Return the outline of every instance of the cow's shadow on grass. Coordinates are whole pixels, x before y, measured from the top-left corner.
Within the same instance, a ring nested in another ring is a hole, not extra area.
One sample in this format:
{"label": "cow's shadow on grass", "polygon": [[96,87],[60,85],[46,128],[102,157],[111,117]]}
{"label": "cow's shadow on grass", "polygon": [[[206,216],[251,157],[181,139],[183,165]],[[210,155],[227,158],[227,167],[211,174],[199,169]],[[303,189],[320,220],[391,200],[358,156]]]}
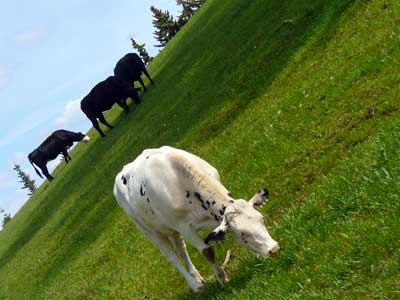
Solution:
{"label": "cow's shadow on grass", "polygon": [[[212,299],[218,295],[222,295],[228,300],[230,295],[234,295],[234,290],[239,290],[245,287],[251,279],[254,272],[263,272],[266,279],[272,274],[271,270],[267,267],[268,263],[252,257],[247,256],[245,259],[241,259],[235,268],[236,270],[231,270],[231,274],[228,269],[228,276],[230,277],[230,281],[222,286],[213,278],[206,283],[203,290],[198,293],[190,292],[190,294],[183,294],[179,295],[177,299],[182,300],[188,299],[195,300]],[[274,272],[279,272],[279,270],[274,270]],[[233,259],[238,259],[237,257]]]}

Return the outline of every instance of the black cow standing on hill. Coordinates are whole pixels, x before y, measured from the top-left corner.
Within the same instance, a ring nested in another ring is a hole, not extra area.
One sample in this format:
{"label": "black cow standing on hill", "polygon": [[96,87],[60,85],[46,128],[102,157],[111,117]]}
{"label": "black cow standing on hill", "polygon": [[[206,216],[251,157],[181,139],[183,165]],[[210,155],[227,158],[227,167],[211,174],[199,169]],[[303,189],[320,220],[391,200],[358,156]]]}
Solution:
{"label": "black cow standing on hill", "polygon": [[102,137],[106,137],[104,133],[101,129],[97,120],[98,119],[102,123],[111,129],[114,128],[104,118],[103,112],[110,109],[115,102],[128,113],[129,111],[129,107],[126,102],[126,99],[130,96],[137,105],[141,102],[137,92],[141,88],[134,88],[121,79],[111,75],[110,77],[94,86],[87,96],[85,96],[81,102],[81,109],[92,123],[94,127]]}
{"label": "black cow standing on hill", "polygon": [[139,81],[142,86],[144,91],[147,91],[141,76],[142,72],[148,78],[152,85],[154,85],[154,82],[147,71],[145,65],[141,59],[137,54],[133,53],[127,54],[118,61],[114,69],[114,75],[121,78],[125,81],[130,84],[134,84],[134,81]]}
{"label": "black cow standing on hill", "polygon": [[28,155],[28,159],[34,168],[37,174],[42,178],[44,178],[37,169],[34,164],[41,169],[42,173],[46,176],[46,178],[50,181],[54,179],[49,173],[46,165],[48,161],[53,160],[61,153],[62,153],[67,164],[71,158],[68,153],[68,149],[72,146],[74,142],[82,141],[87,142],[89,139],[89,137],[81,133],[82,132],[77,133],[65,130],[57,130],[52,133],[42,144]]}

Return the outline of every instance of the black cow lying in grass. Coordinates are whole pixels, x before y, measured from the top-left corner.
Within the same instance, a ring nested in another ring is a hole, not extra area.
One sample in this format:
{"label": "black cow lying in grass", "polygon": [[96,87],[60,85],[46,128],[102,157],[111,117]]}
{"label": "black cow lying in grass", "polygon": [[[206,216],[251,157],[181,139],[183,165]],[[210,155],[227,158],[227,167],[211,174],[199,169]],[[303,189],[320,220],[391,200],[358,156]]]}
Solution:
{"label": "black cow lying in grass", "polygon": [[54,179],[49,173],[46,165],[48,161],[53,160],[61,153],[62,153],[67,164],[71,159],[67,150],[72,146],[74,142],[82,141],[87,142],[89,139],[89,137],[81,133],[82,132],[77,133],[65,130],[57,130],[52,133],[42,144],[28,155],[28,159],[34,168],[37,174],[42,178],[44,178],[37,169],[34,164],[41,169],[42,173],[46,176],[46,178],[50,181]]}
{"label": "black cow lying in grass", "polygon": [[154,82],[147,71],[145,65],[141,59],[137,54],[133,53],[127,54],[118,61],[114,69],[114,75],[122,79],[128,83],[133,85],[134,81],[139,81],[145,92],[146,88],[142,79],[141,78],[142,72],[148,78],[152,85],[154,85]]}
{"label": "black cow lying in grass", "polygon": [[110,76],[105,80],[99,83],[95,86],[93,88],[87,96],[85,96],[81,102],[81,109],[92,123],[94,127],[103,138],[105,135],[98,124],[97,117],[100,122],[112,129],[113,127],[104,118],[103,112],[110,109],[114,103],[116,103],[127,112],[129,112],[129,108],[125,100],[130,96],[137,105],[141,102],[137,92],[141,88],[134,88],[121,79],[114,76]]}

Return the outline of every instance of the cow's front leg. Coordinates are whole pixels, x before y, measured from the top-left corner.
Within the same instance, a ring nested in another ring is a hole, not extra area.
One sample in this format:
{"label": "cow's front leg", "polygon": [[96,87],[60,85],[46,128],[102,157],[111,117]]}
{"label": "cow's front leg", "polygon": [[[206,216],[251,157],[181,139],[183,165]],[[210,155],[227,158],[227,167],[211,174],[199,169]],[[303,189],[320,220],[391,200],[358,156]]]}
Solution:
{"label": "cow's front leg", "polygon": [[68,160],[69,156],[67,150],[63,150],[62,154],[63,154],[65,162],[67,163],[70,161]]}
{"label": "cow's front leg", "polygon": [[223,268],[218,265],[215,259],[215,255],[213,249],[208,245],[204,243],[203,239],[201,239],[196,230],[189,226],[185,226],[185,228],[180,231],[184,238],[187,240],[202,253],[207,260],[211,265],[213,269],[215,275],[218,281],[222,285],[230,280],[229,279],[226,273]]}
{"label": "cow's front leg", "polygon": [[144,93],[146,90],[147,90],[143,81],[141,77],[139,76],[138,80],[141,85],[142,85]]}
{"label": "cow's front leg", "polygon": [[218,265],[215,259],[215,256],[214,251],[212,247],[210,247],[202,250],[202,253],[207,260],[209,261],[212,266],[216,277],[219,283],[222,285],[227,282],[229,281],[229,279],[226,273],[223,268]]}
{"label": "cow's front leg", "polygon": [[115,128],[106,121],[104,116],[103,113],[101,113],[98,118],[99,118],[99,120],[101,123],[105,125],[111,129]]}
{"label": "cow's front leg", "polygon": [[146,69],[143,69],[142,71],[149,80],[150,81],[152,85],[154,85],[154,81],[152,79],[150,75]]}
{"label": "cow's front leg", "polygon": [[179,256],[184,262],[190,274],[194,277],[195,277],[198,282],[205,282],[205,281],[196,268],[192,262],[189,255],[187,251],[185,242],[179,233],[170,236],[169,238],[171,242],[175,247]]}

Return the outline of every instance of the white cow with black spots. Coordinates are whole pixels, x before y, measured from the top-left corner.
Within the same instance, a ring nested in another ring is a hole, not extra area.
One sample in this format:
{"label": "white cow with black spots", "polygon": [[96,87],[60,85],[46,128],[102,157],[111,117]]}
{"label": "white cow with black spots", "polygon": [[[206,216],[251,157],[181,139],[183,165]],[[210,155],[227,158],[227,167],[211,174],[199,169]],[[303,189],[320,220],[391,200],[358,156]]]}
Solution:
{"label": "white cow with black spots", "polygon": [[[226,273],[216,262],[211,244],[223,240],[226,233],[231,232],[237,242],[257,256],[266,257],[272,256],[280,250],[277,242],[271,238],[265,226],[263,216],[258,210],[268,199],[268,191],[264,189],[255,194],[249,202],[242,199],[234,200],[229,192],[222,184],[217,170],[205,161],[194,155],[184,151],[166,146],[158,149],[146,149],[132,162],[124,166],[121,172],[116,176],[114,188],[114,195],[119,204],[142,232],[153,242],[172,265],[177,268],[184,277],[193,291],[197,292],[202,288],[204,281],[202,277],[191,261],[186,249],[184,239],[193,244],[206,258],[212,264],[217,280],[221,283],[229,281]],[[204,241],[198,234],[199,229],[211,232]]]}

